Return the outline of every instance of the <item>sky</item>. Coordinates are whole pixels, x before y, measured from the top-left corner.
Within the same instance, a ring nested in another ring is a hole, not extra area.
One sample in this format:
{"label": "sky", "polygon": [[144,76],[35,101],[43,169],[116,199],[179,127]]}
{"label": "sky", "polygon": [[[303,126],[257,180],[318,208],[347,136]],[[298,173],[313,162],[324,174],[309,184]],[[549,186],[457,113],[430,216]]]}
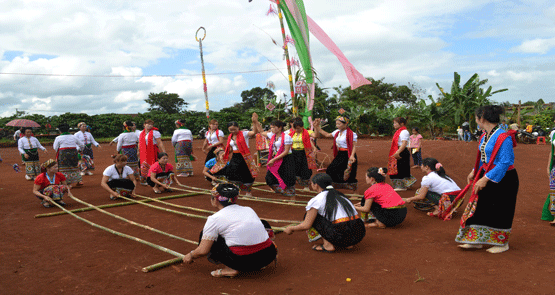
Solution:
{"label": "sky", "polygon": [[[93,114],[147,112],[147,94],[163,92],[176,93],[189,103],[188,110],[205,111],[199,46],[194,36],[201,25],[206,29],[206,36],[202,43],[210,108],[217,111],[241,101],[240,92],[256,87],[265,87],[270,80],[275,84],[275,91],[280,97],[289,90],[278,16],[266,15],[271,3],[267,0],[202,0],[111,1],[5,0],[0,2],[0,117],[12,116],[17,110],[50,116],[68,112]],[[463,84],[475,73],[495,89],[509,89],[490,97],[497,102],[555,101],[555,2],[541,0],[519,1],[472,0],[460,1],[434,0],[350,0],[338,1],[304,0],[307,14],[327,33],[353,65],[365,76],[400,85],[415,84],[424,91],[423,97],[440,95],[436,83],[449,92],[454,72],[459,72]],[[327,88],[330,95],[336,92],[331,87],[349,85],[341,63],[312,35],[310,41],[312,59],[322,87]],[[290,55],[297,56],[293,47]]]}

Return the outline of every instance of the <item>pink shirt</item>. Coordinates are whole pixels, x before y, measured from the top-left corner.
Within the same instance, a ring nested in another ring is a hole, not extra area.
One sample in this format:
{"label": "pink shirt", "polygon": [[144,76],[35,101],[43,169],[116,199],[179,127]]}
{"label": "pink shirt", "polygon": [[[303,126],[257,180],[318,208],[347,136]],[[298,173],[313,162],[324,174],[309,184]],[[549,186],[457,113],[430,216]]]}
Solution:
{"label": "pink shirt", "polygon": [[383,208],[389,208],[405,204],[405,203],[397,192],[395,192],[393,188],[388,184],[384,183],[376,183],[367,189],[364,194],[364,199],[371,199],[378,204]]}
{"label": "pink shirt", "polygon": [[170,164],[169,163],[165,164],[164,171],[161,167],[158,162],[155,162],[150,168],[147,175],[149,178],[151,175],[151,173],[155,173],[156,175],[162,173],[173,172],[173,166]]}
{"label": "pink shirt", "polygon": [[423,138],[420,133],[416,135],[412,135],[410,136],[410,140],[409,147],[412,148],[420,148],[421,140]]}

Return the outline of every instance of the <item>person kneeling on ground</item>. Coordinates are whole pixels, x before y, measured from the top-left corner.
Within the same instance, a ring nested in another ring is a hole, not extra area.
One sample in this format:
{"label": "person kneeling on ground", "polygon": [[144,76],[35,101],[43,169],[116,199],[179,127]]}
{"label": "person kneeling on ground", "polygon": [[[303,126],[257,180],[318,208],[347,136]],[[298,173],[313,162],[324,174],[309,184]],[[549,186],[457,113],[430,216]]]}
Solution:
{"label": "person kneeling on ground", "polygon": [[277,250],[268,232],[273,236],[269,224],[259,218],[253,209],[235,204],[240,190],[234,184],[220,184],[212,190],[211,205],[219,210],[208,218],[206,224],[200,234],[200,242],[198,247],[183,257],[184,263],[190,264],[197,258],[207,255],[209,261],[216,264],[223,264],[225,268],[210,272],[213,277],[233,277],[242,271],[257,271],[265,267],[277,258]]}
{"label": "person kneeling on ground", "polygon": [[103,173],[103,177],[101,181],[101,186],[110,193],[110,200],[115,200],[121,196],[126,197],[131,197],[134,195],[137,184],[133,169],[127,165],[127,155],[119,154],[114,157],[114,164],[106,168]]}
{"label": "person kneeling on ground", "polygon": [[168,163],[168,155],[164,152],[160,152],[158,155],[158,161],[153,164],[149,169],[147,176],[147,182],[153,189],[156,194],[161,194],[160,188],[164,188],[164,191],[171,192],[170,185],[173,183],[172,180],[176,182],[180,185],[181,184],[175,175],[173,171],[173,166]]}
{"label": "person kneeling on ground", "polygon": [[223,160],[224,151],[220,146],[214,150],[215,157],[208,160],[205,164],[203,170],[203,174],[208,181],[209,181],[215,186],[220,182],[222,178],[224,178],[225,173],[224,169],[227,164],[227,162]]}
{"label": "person kneeling on ground", "polygon": [[448,208],[460,192],[460,188],[446,173],[441,163],[439,163],[435,158],[425,158],[422,163],[421,170],[427,175],[422,178],[421,188],[417,190],[414,197],[406,198],[402,199],[407,203],[414,202],[414,207],[419,210],[426,211],[435,210],[432,212],[428,212],[428,216],[434,216],[443,215],[444,211]]}
{"label": "person kneeling on ground", "polygon": [[67,204],[62,200],[63,194],[67,192],[68,196],[72,196],[70,189],[67,184],[66,178],[62,173],[58,172],[58,165],[56,161],[52,159],[46,161],[41,167],[47,171],[38,175],[34,181],[33,192],[37,198],[42,199],[41,204],[47,208],[52,207],[51,202],[55,202],[64,207]]}
{"label": "person kneeling on ground", "polygon": [[403,222],[407,214],[407,209],[403,200],[397,192],[390,185],[385,182],[387,172],[386,168],[371,167],[367,170],[366,179],[366,183],[371,185],[365,192],[363,197],[360,203],[355,204],[355,208],[362,213],[371,213],[369,218],[370,220],[375,219],[375,222],[366,224],[366,227],[371,228],[383,228],[395,226]]}
{"label": "person kneeling on ground", "polygon": [[322,238],[324,244],[317,244],[312,247],[313,250],[327,252],[334,252],[336,247],[344,247],[349,248],[358,243],[363,239],[366,233],[363,221],[359,217],[352,203],[340,192],[334,189],[332,185],[333,181],[330,175],[323,173],[319,173],[312,177],[311,184],[311,189],[319,193],[309,201],[306,207],[306,212],[304,220],[301,224],[293,226],[289,226],[284,229],[285,234],[291,234],[295,231],[304,230],[308,230],[309,241],[312,242]]}

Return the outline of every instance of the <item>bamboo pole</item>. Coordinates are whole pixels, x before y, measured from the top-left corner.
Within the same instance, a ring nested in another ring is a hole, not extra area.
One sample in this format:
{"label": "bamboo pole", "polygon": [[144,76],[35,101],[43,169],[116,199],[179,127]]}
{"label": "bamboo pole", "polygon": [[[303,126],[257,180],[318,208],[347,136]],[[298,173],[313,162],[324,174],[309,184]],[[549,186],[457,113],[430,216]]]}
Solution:
{"label": "bamboo pole", "polygon": [[[94,210],[93,208],[86,207],[77,209],[61,211],[51,213],[39,214],[35,215],[34,218],[38,218],[56,216],[61,215],[68,214],[67,211],[74,213],[89,211]],[[192,193],[177,195],[161,197],[157,198],[159,200],[165,200],[178,198],[194,196],[200,195],[203,193],[197,192]],[[120,202],[122,203],[117,203],[101,205],[97,206],[99,208],[108,208],[132,205],[137,204],[134,202]],[[143,202],[151,202],[146,200]]]}
{"label": "bamboo pole", "polygon": [[145,206],[167,212],[185,216],[203,219],[207,219],[209,217],[208,216],[186,213],[161,207],[145,203],[149,200],[138,200],[140,201],[134,200],[123,196],[119,196],[122,198]]}
{"label": "bamboo pole", "polygon": [[198,242],[197,242],[167,233],[149,226],[138,223],[124,218],[118,215],[108,212],[93,205],[83,201],[71,195],[68,196],[72,198],[72,199],[82,204],[92,208],[98,211],[118,219],[134,225],[154,232],[179,240],[197,245],[198,245]]}
{"label": "bamboo pole", "polygon": [[[154,201],[165,205],[183,209],[195,211],[200,212],[209,213],[213,214],[217,212],[214,211],[197,208],[185,206],[180,205],[167,202],[161,201],[147,197],[138,195],[135,195],[142,198],[149,199]],[[260,218],[269,222],[284,223],[293,223],[297,222],[300,223],[300,221],[284,220],[273,219],[265,218]]]}
{"label": "bamboo pole", "polygon": [[122,233],[105,227],[92,222],[86,219],[81,217],[74,213],[66,209],[60,205],[53,201],[51,203],[53,204],[68,214],[92,226],[102,230],[106,231],[115,235],[129,239],[146,245],[178,257],[182,257],[185,255],[180,253],[164,247],[160,246],[139,238]]}

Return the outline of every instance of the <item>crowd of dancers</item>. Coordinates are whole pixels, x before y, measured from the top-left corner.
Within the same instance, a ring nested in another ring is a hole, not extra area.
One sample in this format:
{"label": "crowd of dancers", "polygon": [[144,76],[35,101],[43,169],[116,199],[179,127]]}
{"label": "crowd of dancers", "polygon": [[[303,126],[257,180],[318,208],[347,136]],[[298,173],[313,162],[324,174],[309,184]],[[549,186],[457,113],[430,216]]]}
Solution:
{"label": "crowd of dancers", "polygon": [[[314,130],[306,130],[301,118],[293,119],[287,124],[278,120],[271,122],[269,131],[263,130],[256,113],[252,113],[250,129],[242,129],[236,121],[227,123],[227,140],[216,120],[211,120],[202,149],[206,154],[202,177],[214,184],[211,204],[219,211],[209,217],[200,236],[200,245],[184,257],[186,264],[201,256],[208,255],[210,261],[223,263],[225,268],[212,272],[213,277],[235,276],[239,271],[259,270],[274,260],[277,252],[273,241],[273,234],[268,223],[260,220],[252,209],[235,204],[240,193],[248,196],[262,164],[266,166],[265,182],[275,192],[294,199],[297,186],[316,191],[317,195],[308,202],[304,219],[300,224],[286,227],[283,232],[307,231],[309,241],[322,240],[311,249],[331,253],[338,247],[349,248],[362,241],[368,228],[387,228],[401,224],[406,219],[408,203],[434,217],[449,219],[462,202],[465,194],[470,191],[470,199],[462,215],[456,239],[462,249],[477,249],[487,245],[489,253],[500,253],[508,250],[519,185],[517,172],[514,166],[513,137],[498,126],[503,107],[490,105],[478,108],[475,113],[476,122],[485,131],[480,139],[475,165],[467,177],[467,184],[462,190],[448,174],[444,166],[436,158],[421,158],[422,138],[416,127],[409,134],[406,118],[393,118],[393,125],[396,130],[392,140],[386,167],[370,167],[365,173],[365,183],[369,186],[359,202],[354,203],[338,189],[358,190],[357,134],[349,128],[349,118],[341,115],[335,119],[336,130],[330,133],[323,130],[319,118],[313,121]],[[138,184],[149,185],[155,193],[171,190],[171,183],[180,184],[179,178],[194,176],[192,161],[196,159],[192,147],[193,135],[182,120],[175,121],[176,129],[170,142],[175,148],[175,168],[171,165],[159,131],[151,120],[146,120],[142,131],[138,131],[134,122],[123,122],[123,132],[109,144],[117,143],[118,154],[113,158],[114,164],[104,170],[101,186],[109,193],[110,199],[115,200],[122,196],[132,197]],[[39,164],[38,149],[46,151],[28,128],[19,143],[19,150],[26,165],[26,179],[34,179],[33,191],[45,207],[50,207],[52,201],[65,206],[61,198],[75,186],[83,184],[82,177],[94,171],[94,157],[92,146],[100,147],[83,122],[78,125],[81,131],[71,136],[67,123],[58,126],[62,134],[55,139],[56,159]],[[333,138],[333,159],[324,173],[312,174],[316,166],[314,156],[317,149],[315,141],[319,137]],[[544,209],[544,219],[552,221],[555,214],[555,171],[551,155],[548,170],[551,180],[551,192]],[[412,197],[402,198],[398,193],[411,188],[418,181],[411,174],[410,156],[414,161],[414,168],[420,168],[424,174],[419,188]],[[250,153],[249,142],[250,138],[256,138],[258,153],[254,155]]]}

